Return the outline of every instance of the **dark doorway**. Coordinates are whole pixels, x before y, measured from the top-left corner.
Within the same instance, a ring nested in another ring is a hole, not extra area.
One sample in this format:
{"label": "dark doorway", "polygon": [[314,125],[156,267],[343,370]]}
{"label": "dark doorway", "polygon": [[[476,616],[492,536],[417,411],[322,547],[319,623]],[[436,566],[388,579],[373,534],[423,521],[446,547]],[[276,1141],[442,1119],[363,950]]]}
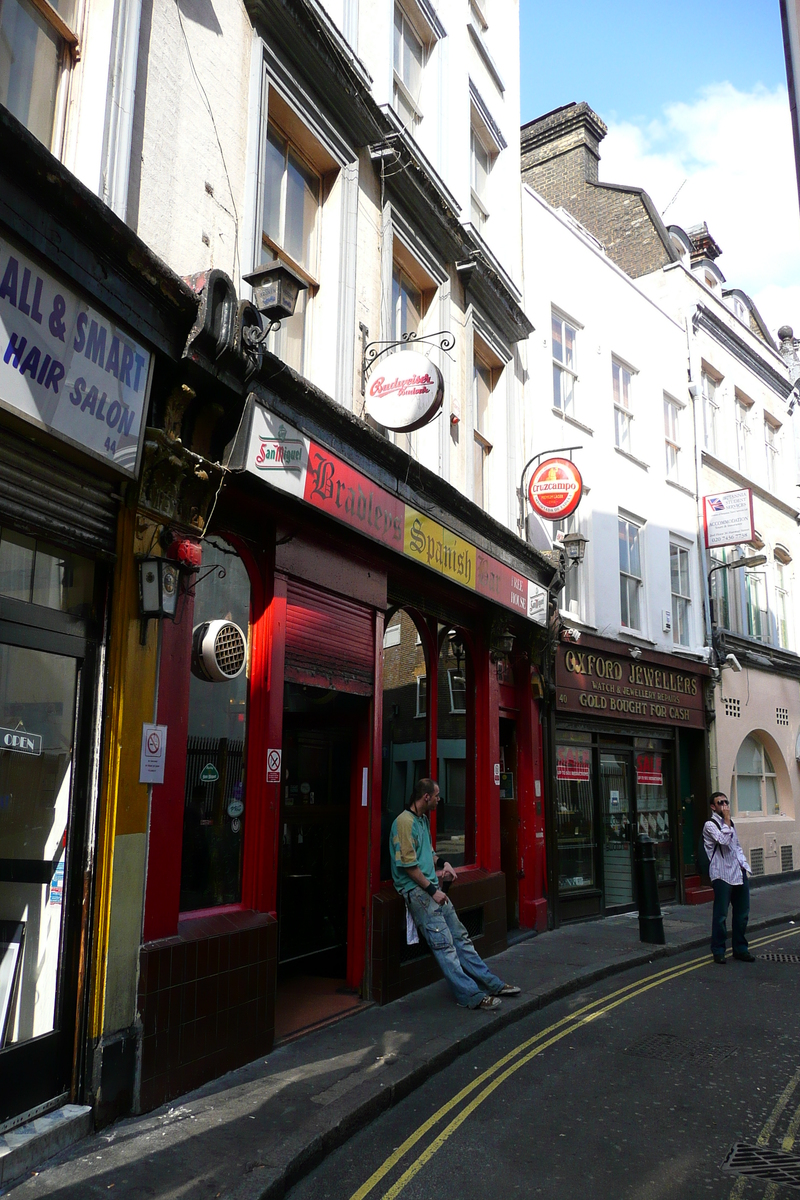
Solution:
{"label": "dark doorway", "polygon": [[519,826],[516,722],[512,719],[500,717],[500,812],[501,868],[505,875],[507,922],[508,929],[519,928]]}
{"label": "dark doorway", "polygon": [[350,836],[354,773],[353,765],[358,729],[369,703],[364,697],[287,682],[284,694],[283,764],[278,905],[279,932],[276,1034],[284,1037],[321,1022],[360,1002],[357,994],[346,986],[348,944]]}

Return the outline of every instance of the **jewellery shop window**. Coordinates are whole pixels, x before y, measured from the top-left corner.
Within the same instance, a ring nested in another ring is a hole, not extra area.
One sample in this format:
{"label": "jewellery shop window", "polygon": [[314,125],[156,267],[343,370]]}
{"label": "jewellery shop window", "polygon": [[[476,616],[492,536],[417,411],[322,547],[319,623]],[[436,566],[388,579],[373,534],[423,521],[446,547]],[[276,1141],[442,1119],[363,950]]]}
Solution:
{"label": "jewellery shop window", "polygon": [[245,760],[248,682],[248,637],[250,610],[250,584],[245,566],[233,548],[217,537],[203,542],[203,561],[195,586],[181,876],[180,909],[184,912],[237,903],[241,901],[242,851],[245,814]]}
{"label": "jewellery shop window", "polygon": [[411,616],[401,608],[388,615],[384,633],[383,680],[382,816],[381,823],[381,879],[390,879],[389,838],[392,822],[408,803],[415,783],[427,773],[428,753],[427,668],[425,652],[420,632]]}
{"label": "jewellery shop window", "polygon": [[636,770],[636,791],[637,833],[647,835],[656,842],[655,853],[658,882],[674,880],[672,836],[670,821],[669,782],[670,778],[671,756],[664,751],[670,744],[657,739],[635,738],[634,742]]}
{"label": "jewellery shop window", "polygon": [[556,804],[559,892],[563,893],[595,886],[595,864],[596,838],[593,797],[593,774],[591,735],[561,732],[556,750]]}

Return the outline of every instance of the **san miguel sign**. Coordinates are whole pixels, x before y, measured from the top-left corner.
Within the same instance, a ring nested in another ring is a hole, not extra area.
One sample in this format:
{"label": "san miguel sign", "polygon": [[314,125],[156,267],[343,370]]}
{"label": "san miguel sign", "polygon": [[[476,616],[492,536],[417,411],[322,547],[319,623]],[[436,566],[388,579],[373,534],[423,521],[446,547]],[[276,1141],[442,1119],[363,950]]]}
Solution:
{"label": "san miguel sign", "polygon": [[636,661],[631,658],[581,646],[559,646],[556,664],[556,710],[630,721],[704,728],[703,675],[649,662]]}
{"label": "san miguel sign", "polygon": [[548,592],[543,586],[529,579],[382,488],[333,453],[259,405],[254,404],[243,460],[232,458],[241,452],[236,446],[228,464],[231,469],[243,469],[379,543],[538,624],[547,624]]}

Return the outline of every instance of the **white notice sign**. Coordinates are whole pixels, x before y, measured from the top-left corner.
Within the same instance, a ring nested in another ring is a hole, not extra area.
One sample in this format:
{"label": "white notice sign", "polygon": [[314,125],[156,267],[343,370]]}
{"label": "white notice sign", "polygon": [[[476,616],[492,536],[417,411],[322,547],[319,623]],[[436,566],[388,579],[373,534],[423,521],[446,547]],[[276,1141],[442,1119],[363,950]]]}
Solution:
{"label": "white notice sign", "polygon": [[752,493],[749,488],[703,496],[703,510],[706,548],[712,548],[751,542],[754,534]]}
{"label": "white notice sign", "polygon": [[143,724],[139,782],[150,784],[163,784],[167,733],[167,725]]}

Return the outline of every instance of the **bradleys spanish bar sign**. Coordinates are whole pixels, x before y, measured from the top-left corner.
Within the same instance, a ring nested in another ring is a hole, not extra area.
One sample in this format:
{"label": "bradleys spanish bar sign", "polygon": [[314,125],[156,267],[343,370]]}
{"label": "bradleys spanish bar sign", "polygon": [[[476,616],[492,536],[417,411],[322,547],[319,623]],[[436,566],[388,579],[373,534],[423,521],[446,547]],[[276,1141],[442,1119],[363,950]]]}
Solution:
{"label": "bradleys spanish bar sign", "polygon": [[699,728],[705,727],[702,675],[639,661],[594,649],[561,645],[558,650],[556,664],[556,710],[628,721],[689,726]]}
{"label": "bradleys spanish bar sign", "polygon": [[540,625],[547,624],[547,589],[502,563],[371,481],[336,455],[316,443],[258,404],[254,404],[244,469],[397,552]]}
{"label": "bradleys spanish bar sign", "polygon": [[136,476],[150,379],[151,355],[128,332],[105,317],[5,240],[0,238],[0,405],[130,476]]}

